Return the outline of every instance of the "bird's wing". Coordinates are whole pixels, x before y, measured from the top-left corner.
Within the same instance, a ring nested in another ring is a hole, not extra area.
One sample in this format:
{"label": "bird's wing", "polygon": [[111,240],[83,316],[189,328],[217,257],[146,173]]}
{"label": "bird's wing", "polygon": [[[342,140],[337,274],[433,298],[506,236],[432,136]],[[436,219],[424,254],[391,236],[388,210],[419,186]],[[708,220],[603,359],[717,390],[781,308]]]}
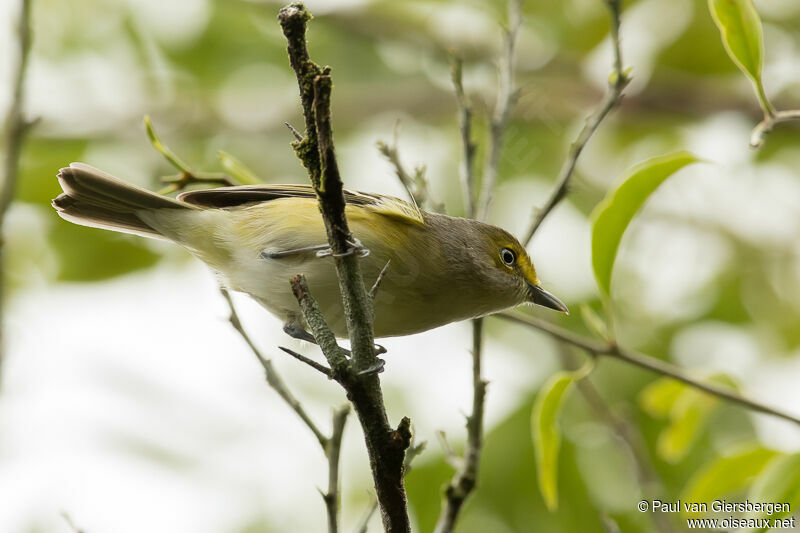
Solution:
{"label": "bird's wing", "polygon": [[[213,189],[188,191],[177,196],[178,200],[201,207],[216,208],[228,208],[269,201],[281,198],[317,198],[313,189],[310,185],[244,185],[246,186],[223,187]],[[344,190],[344,196],[347,204],[364,208],[379,214],[400,219],[409,223],[424,225],[423,214],[417,205],[394,197]]]}

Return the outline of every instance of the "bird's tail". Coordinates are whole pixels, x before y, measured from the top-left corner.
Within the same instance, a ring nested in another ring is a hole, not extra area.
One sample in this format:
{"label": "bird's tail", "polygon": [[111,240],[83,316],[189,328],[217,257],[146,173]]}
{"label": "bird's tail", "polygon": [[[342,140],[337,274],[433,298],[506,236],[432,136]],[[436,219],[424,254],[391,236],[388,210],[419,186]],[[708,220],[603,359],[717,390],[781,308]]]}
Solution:
{"label": "bird's tail", "polygon": [[60,169],[58,179],[64,192],[52,201],[53,206],[64,219],[77,224],[139,235],[154,238],[165,238],[160,231],[148,224],[140,215],[156,210],[166,209],[175,210],[195,210],[190,204],[157,194],[121,181],[104,172],[83,163],[71,163],[69,167]]}

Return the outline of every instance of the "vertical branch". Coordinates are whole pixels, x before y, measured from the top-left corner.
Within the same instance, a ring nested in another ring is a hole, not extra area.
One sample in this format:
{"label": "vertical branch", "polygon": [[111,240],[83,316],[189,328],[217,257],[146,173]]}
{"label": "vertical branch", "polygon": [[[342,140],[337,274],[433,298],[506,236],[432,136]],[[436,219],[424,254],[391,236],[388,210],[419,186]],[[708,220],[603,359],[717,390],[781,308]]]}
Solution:
{"label": "vertical branch", "polygon": [[458,111],[459,128],[461,135],[463,157],[460,167],[460,178],[466,216],[473,219],[476,215],[476,180],[474,162],[477,146],[472,139],[472,109],[463,89],[463,61],[457,57],[452,58],[451,74]]}
{"label": "vertical branch", "polygon": [[458,469],[445,490],[445,501],[435,529],[435,533],[448,533],[453,531],[459,514],[464,503],[474,489],[477,483],[482,447],[484,405],[487,383],[482,377],[481,361],[483,318],[473,319],[473,345],[472,349],[473,369],[473,397],[472,412],[466,419],[467,435],[467,449]]}
{"label": "vertical branch", "polygon": [[[6,214],[15,195],[18,178],[19,159],[25,137],[33,123],[26,120],[24,116],[24,85],[31,44],[31,25],[30,21],[31,5],[31,0],[21,0],[19,18],[17,24],[18,53],[16,68],[12,77],[12,100],[4,123],[5,156],[3,167],[3,180],[0,189],[0,274],[5,272],[4,266],[5,262],[4,251],[4,224]],[[0,279],[0,383],[2,383],[2,369],[5,339],[3,331],[4,314],[3,309],[5,280]]]}
{"label": "vertical branch", "polygon": [[305,39],[306,24],[312,18],[301,2],[296,2],[281,9],[278,17],[288,44],[290,62],[297,77],[306,125],[306,137],[293,145],[297,155],[308,170],[311,182],[315,190],[335,264],[353,356],[351,360],[345,358],[311,294],[303,276],[295,276],[290,283],[305,318],[331,366],[333,376],[345,389],[363,429],[372,472],[385,531],[407,533],[410,529],[403,478],[404,455],[411,441],[410,420],[403,418],[396,430],[389,424],[378,375],[380,364],[374,349],[372,303],[364,285],[356,252],[360,245],[350,231],[345,214],[343,186],[336,159],[330,116],[331,81],[329,68],[321,69],[310,60]]}
{"label": "vertical branch", "polygon": [[338,513],[340,500],[339,491],[339,471],[341,444],[345,425],[350,411],[349,406],[345,406],[338,409],[334,410],[332,421],[332,434],[326,446],[326,453],[329,463],[329,475],[327,492],[322,496],[326,504],[328,518],[328,529],[329,533],[338,533]]}
{"label": "vertical branch", "polygon": [[620,25],[621,0],[603,0],[609,9],[610,23],[610,37],[614,54],[613,71],[609,79],[609,86],[605,96],[597,111],[587,118],[585,125],[571,145],[567,158],[560,172],[554,189],[544,206],[538,209],[531,224],[521,240],[522,244],[527,246],[542,223],[554,208],[567,194],[579,158],[584,148],[607,115],[621,102],[624,89],[630,83],[630,78],[623,67],[619,29]]}
{"label": "vertical branch", "polygon": [[504,53],[499,62],[499,78],[496,104],[490,126],[489,147],[488,155],[484,167],[481,196],[477,212],[477,218],[483,220],[487,217],[492,194],[496,183],[503,146],[503,141],[510,112],[518,96],[518,92],[514,87],[514,73],[515,51],[517,38],[522,19],[521,11],[522,7],[522,0],[510,0],[508,6],[509,24],[504,43]]}
{"label": "vertical branch", "polygon": [[[503,55],[500,59],[500,67],[497,100],[490,127],[489,144],[489,153],[483,172],[483,186],[481,196],[475,197],[474,157],[476,148],[471,138],[471,111],[463,90],[461,61],[455,59],[452,70],[452,77],[459,113],[459,125],[461,134],[463,155],[462,168],[462,184],[468,216],[482,220],[486,218],[499,169],[504,137],[510,112],[518,94],[514,87],[514,67],[516,42],[521,24],[522,0],[508,0],[509,26],[505,36]],[[484,408],[487,384],[482,375],[483,318],[472,320],[473,339],[472,356],[473,397],[471,414],[467,418],[467,446],[463,460],[445,491],[444,503],[435,529],[436,533],[447,533],[452,532],[464,503],[477,485],[482,449]]]}

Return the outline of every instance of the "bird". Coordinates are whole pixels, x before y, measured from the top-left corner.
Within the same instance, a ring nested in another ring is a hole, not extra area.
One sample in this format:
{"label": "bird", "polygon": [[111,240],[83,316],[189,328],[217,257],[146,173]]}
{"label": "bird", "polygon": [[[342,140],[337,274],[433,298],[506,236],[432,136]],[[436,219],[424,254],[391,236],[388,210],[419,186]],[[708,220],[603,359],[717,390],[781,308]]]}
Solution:
{"label": "bird", "polygon": [[[310,185],[245,185],[186,191],[173,198],[127,183],[85,163],[71,163],[56,175],[63,192],[51,202],[60,217],[72,223],[174,242],[208,265],[226,288],[247,294],[284,322],[284,331],[296,338],[314,341],[289,285],[295,274],[303,274],[333,333],[341,339],[348,335],[334,263],[314,190]],[[423,211],[415,203],[384,195],[344,190],[345,213],[354,238],[353,249],[361,255],[359,262],[367,288],[384,272],[373,301],[375,338],[411,335],[462,320],[480,317],[524,304],[534,304],[568,314],[567,306],[542,287],[529,254],[516,238],[501,228],[472,219]]]}

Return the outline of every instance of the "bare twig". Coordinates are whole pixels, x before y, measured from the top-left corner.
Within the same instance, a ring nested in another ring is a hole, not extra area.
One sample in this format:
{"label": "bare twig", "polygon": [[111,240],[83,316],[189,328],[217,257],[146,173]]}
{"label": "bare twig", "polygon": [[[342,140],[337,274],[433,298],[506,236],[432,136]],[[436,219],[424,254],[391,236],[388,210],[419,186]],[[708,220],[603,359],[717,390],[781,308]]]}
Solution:
{"label": "bare twig", "polygon": [[387,272],[391,262],[389,259],[382,269],[375,281],[369,292],[370,299],[374,301],[375,297],[376,297],[381,283],[383,279]]}
{"label": "bare twig", "polygon": [[328,519],[328,529],[329,533],[338,533],[338,514],[340,498],[339,493],[339,471],[341,444],[345,425],[351,408],[347,405],[334,410],[332,420],[332,434],[325,449],[329,464],[329,475],[327,492],[323,494],[323,498],[326,504]]}
{"label": "bare twig", "polygon": [[287,41],[290,63],[297,77],[306,128],[304,140],[292,143],[296,154],[308,171],[311,183],[315,190],[335,264],[353,356],[349,361],[325,321],[302,276],[294,276],[291,285],[305,319],[329,363],[333,377],[344,387],[362,426],[384,527],[388,532],[409,532],[410,528],[403,478],[404,457],[411,440],[410,420],[404,417],[396,429],[389,424],[377,371],[379,365],[374,346],[372,301],[364,285],[357,254],[353,253],[350,243],[355,242],[346,219],[343,186],[336,159],[331,126],[330,102],[332,85],[329,68],[321,69],[310,60],[306,44],[306,25],[311,16],[302,3],[297,2],[281,9],[278,18]]}
{"label": "bare twig", "polygon": [[778,111],[771,113],[765,113],[764,119],[754,128],[751,134],[750,146],[754,148],[758,148],[762,146],[765,140],[766,135],[770,133],[776,124],[789,121],[800,120],[800,110],[791,110],[787,111]]}
{"label": "bare twig", "polygon": [[451,66],[451,77],[455,93],[458,112],[459,128],[461,134],[462,156],[460,167],[460,176],[462,193],[464,200],[464,207],[467,218],[474,218],[476,214],[476,204],[477,200],[476,189],[477,184],[474,163],[477,147],[472,138],[472,108],[463,88],[463,62],[461,58],[453,56]]}
{"label": "bare twig", "polygon": [[472,412],[466,419],[467,435],[467,446],[462,464],[450,482],[445,492],[445,498],[444,505],[435,529],[437,533],[453,532],[457,518],[464,503],[476,486],[482,449],[484,405],[487,383],[482,377],[481,362],[483,318],[473,319],[473,347],[472,351],[473,367],[473,399]]}
{"label": "bare twig", "polygon": [[445,462],[456,470],[461,470],[463,466],[464,460],[454,449],[448,440],[445,432],[440,430],[441,431],[437,431],[437,437],[444,456]]}
{"label": "bare twig", "polygon": [[313,360],[286,347],[278,346],[280,350],[289,355],[311,367],[318,371],[330,379],[332,379],[331,370],[323,365]]}
{"label": "bare twig", "polygon": [[[33,123],[24,118],[24,86],[31,43],[31,0],[21,0],[19,18],[17,24],[17,32],[18,50],[15,70],[12,76],[11,101],[4,124],[5,156],[3,167],[3,181],[0,187],[0,272],[4,272],[4,246],[5,242],[4,231],[4,225],[6,214],[15,196],[18,178],[20,156],[25,138]],[[2,330],[3,322],[3,308],[4,294],[3,283],[0,283],[0,383],[2,383],[2,369],[5,338]]]}
{"label": "bare twig", "polygon": [[425,176],[425,167],[419,167],[415,168],[413,176],[406,170],[399,157],[398,140],[398,126],[396,123],[392,146],[382,141],[377,141],[377,147],[379,151],[393,166],[397,177],[405,189],[411,200],[419,207],[441,213],[445,210],[443,204],[437,203],[432,200],[427,180]]}
{"label": "bare twig", "polygon": [[521,240],[522,244],[527,246],[542,223],[554,208],[567,194],[579,158],[583,150],[602,122],[608,115],[621,101],[624,89],[630,83],[630,77],[623,67],[623,63],[621,54],[619,29],[620,25],[621,0],[603,0],[609,9],[610,19],[610,34],[614,57],[614,70],[609,79],[609,86],[605,96],[597,111],[587,118],[585,125],[571,145],[567,158],[558,176],[554,190],[544,205],[536,211],[533,221]]}
{"label": "bare twig", "polygon": [[517,37],[522,21],[522,0],[509,0],[508,4],[509,24],[504,43],[504,53],[499,62],[499,80],[496,104],[490,126],[488,153],[485,163],[482,179],[482,191],[477,210],[477,218],[483,221],[487,217],[492,194],[496,183],[503,146],[503,141],[510,112],[516,101],[518,93],[514,86],[514,72],[515,52]]}
{"label": "bare twig", "polygon": [[267,382],[278,394],[295,412],[314,434],[323,449],[327,447],[328,439],[310,418],[305,409],[287,387],[281,377],[275,370],[270,360],[263,355],[253,342],[243,327],[231,297],[227,289],[219,288],[230,310],[229,321],[234,329],[239,333],[261,365],[265,372]]}
{"label": "bare twig", "polygon": [[626,349],[616,344],[599,341],[582,336],[535,317],[518,313],[500,313],[495,316],[540,330],[561,341],[572,345],[598,356],[603,356],[622,361],[670,378],[674,379],[703,392],[754,411],[774,416],[800,425],[800,417],[744,397],[731,389],[714,383],[701,381],[690,376],[682,369],[663,361],[633,350]]}
{"label": "bare twig", "polygon": [[295,129],[292,125],[287,122],[283,122],[298,142],[301,142],[303,139],[303,135]]}
{"label": "bare twig", "polygon": [[[243,327],[229,292],[221,286],[220,291],[228,305],[230,313],[229,320],[232,326],[241,336],[264,369],[267,382],[300,418],[312,432],[320,445],[328,460],[329,468],[328,491],[322,494],[326,506],[328,521],[328,533],[338,533],[338,526],[339,493],[338,488],[340,450],[344,427],[350,410],[348,405],[333,411],[332,435],[328,438],[311,419],[302,405],[290,391],[281,377],[274,368],[271,361],[265,357],[255,345]],[[330,370],[286,348],[280,348],[285,352],[290,354],[329,376]]]}

